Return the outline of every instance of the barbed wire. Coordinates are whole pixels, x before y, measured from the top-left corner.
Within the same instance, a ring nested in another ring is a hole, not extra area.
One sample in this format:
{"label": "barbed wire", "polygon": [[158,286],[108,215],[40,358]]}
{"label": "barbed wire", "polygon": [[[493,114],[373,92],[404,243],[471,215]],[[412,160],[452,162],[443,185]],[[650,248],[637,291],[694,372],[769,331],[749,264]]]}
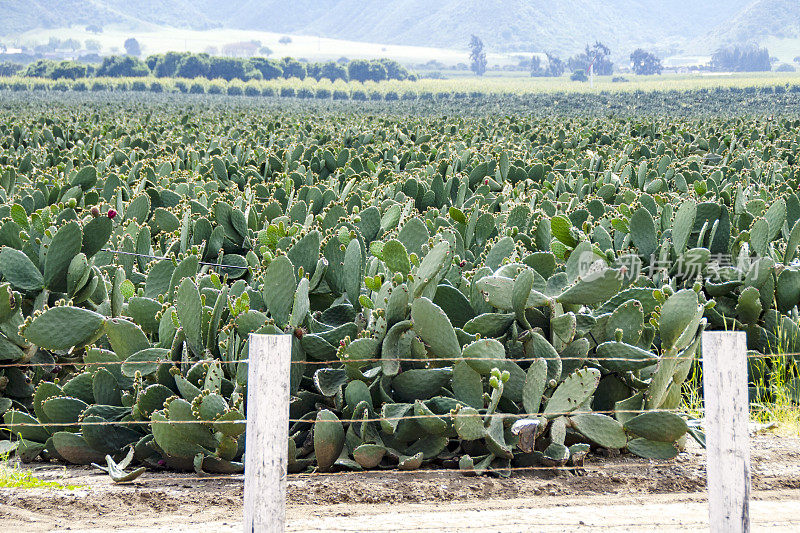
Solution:
{"label": "barbed wire", "polygon": [[[640,358],[608,357],[541,357],[519,358],[485,357],[463,357],[459,355],[447,357],[443,356],[426,358],[349,358],[326,360],[292,360],[289,364],[298,365],[332,365],[337,364],[350,365],[358,363],[392,363],[396,362],[431,363],[447,361],[466,362],[472,361],[487,362],[532,362],[540,360],[551,361],[558,360],[562,361],[601,362],[606,361],[643,363],[647,360]],[[129,361],[125,360],[111,361],[95,361],[87,362],[73,361],[28,363],[6,363],[0,364],[0,368],[50,367],[55,366],[90,366],[123,365],[127,364],[132,366],[148,364],[187,364],[208,363],[231,364],[246,363],[251,362],[249,358],[228,361],[221,359],[204,359],[183,361],[179,360],[162,359],[148,361]],[[767,359],[791,357],[800,357],[800,352],[778,354],[748,354],[746,359]],[[654,359],[649,367],[663,360],[682,360],[695,359],[695,356],[660,356],[652,354]]]}
{"label": "barbed wire", "polygon": [[[671,409],[635,409],[603,410],[579,410],[539,413],[530,414],[526,413],[494,413],[490,415],[486,413],[464,413],[460,412],[454,415],[450,413],[379,417],[356,419],[337,419],[342,423],[357,423],[429,419],[445,420],[451,418],[483,418],[487,416],[497,416],[505,418],[517,418],[573,416],[583,414],[627,414],[651,412],[662,412],[685,413],[684,409],[677,408]],[[18,423],[12,422],[4,424],[9,427],[38,427],[42,426],[65,427],[86,425],[91,426],[120,425],[182,424],[244,424],[247,419],[231,420],[166,420],[162,421],[144,420],[97,421],[87,422],[80,421],[72,422],[56,422]],[[313,419],[295,418],[289,418],[288,423],[325,423],[330,421]],[[692,411],[705,411],[704,407],[698,407]],[[464,408],[470,407],[464,402],[460,402]],[[50,398],[62,398],[65,396],[54,396]]]}

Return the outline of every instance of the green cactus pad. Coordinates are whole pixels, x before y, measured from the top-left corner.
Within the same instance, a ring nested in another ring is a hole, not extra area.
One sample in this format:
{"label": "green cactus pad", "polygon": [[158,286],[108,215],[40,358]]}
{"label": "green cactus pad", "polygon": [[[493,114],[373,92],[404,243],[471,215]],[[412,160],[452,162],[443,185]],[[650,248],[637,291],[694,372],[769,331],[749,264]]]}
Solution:
{"label": "green cactus pad", "polygon": [[576,371],[565,379],[556,389],[547,403],[543,413],[546,418],[554,418],[566,414],[574,410],[584,402],[593,394],[599,383],[601,374],[599,370],[595,369],[584,368]]}
{"label": "green cactus pad", "polygon": [[40,290],[44,285],[44,278],[39,270],[29,258],[26,254],[18,250],[5,246],[0,253],[0,273],[2,273],[4,279],[11,283],[15,288],[26,291],[33,291]]}
{"label": "green cactus pad", "polygon": [[617,449],[624,448],[627,442],[627,438],[622,426],[617,420],[605,415],[593,413],[584,413],[570,416],[569,421],[570,425],[588,439],[597,444],[604,447]]}
{"label": "green cactus pad", "polygon": [[313,434],[314,450],[319,472],[328,472],[339,456],[344,446],[344,430],[342,424],[333,412],[327,410],[323,410],[317,413],[316,422],[314,426]]}
{"label": "green cactus pad", "polygon": [[411,307],[411,318],[414,330],[427,345],[429,353],[434,357],[449,359],[457,359],[461,354],[461,348],[454,329],[447,316],[442,309],[428,299],[422,297],[415,299]]}
{"label": "green cactus pad", "polygon": [[681,417],[674,413],[665,411],[647,411],[625,422],[624,426],[625,430],[638,436],[653,441],[666,442],[673,443],[687,433],[688,427],[685,420]]}
{"label": "green cactus pad", "polygon": [[643,438],[637,438],[627,442],[627,450],[640,457],[651,460],[670,460],[676,458],[679,452],[677,448],[672,443],[657,441],[653,441]]}
{"label": "green cactus pad", "polygon": [[[67,350],[74,347],[81,347],[94,341],[102,335],[106,320],[104,316],[89,310],[70,306],[54,307],[47,310],[21,329],[22,334],[28,342],[49,350]],[[53,335],[56,331],[59,335]]]}

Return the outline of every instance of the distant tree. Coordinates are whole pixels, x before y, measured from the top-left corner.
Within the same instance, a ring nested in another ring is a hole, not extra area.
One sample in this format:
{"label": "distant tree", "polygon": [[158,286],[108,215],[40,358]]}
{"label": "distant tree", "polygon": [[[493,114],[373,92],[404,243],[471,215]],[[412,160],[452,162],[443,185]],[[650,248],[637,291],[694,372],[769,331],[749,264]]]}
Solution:
{"label": "distant tree", "polygon": [[0,77],[4,77],[13,76],[19,73],[23,69],[22,65],[10,62],[2,62],[0,65]]}
{"label": "distant tree", "polygon": [[303,80],[307,74],[306,67],[296,59],[288,57],[284,57],[281,61],[280,67],[282,68],[283,76],[286,79],[294,77]]}
{"label": "distant tree", "polygon": [[209,56],[205,54],[188,54],[181,58],[176,67],[175,76],[183,78],[188,78],[209,77],[210,69],[210,63]]}
{"label": "distant tree", "polygon": [[106,56],[97,71],[97,76],[102,77],[142,77],[150,75],[150,71],[145,63],[136,57],[130,56]]}
{"label": "distant tree", "polygon": [[86,66],[74,61],[62,61],[53,66],[49,78],[56,80],[61,79],[69,79],[73,80],[86,77],[86,73],[87,69]]}
{"label": "distant tree", "polygon": [[150,54],[144,61],[150,70],[154,71],[159,61],[163,58],[163,54]]}
{"label": "distant tree", "polygon": [[800,55],[798,56],[797,56],[793,58],[793,62],[800,64]]}
{"label": "distant tree", "polygon": [[249,62],[250,68],[254,69],[261,73],[263,80],[273,80],[282,77],[283,71],[281,67],[274,61],[261,57],[250,58]]}
{"label": "distant tree", "polygon": [[765,48],[760,48],[754,45],[744,47],[736,46],[719,48],[712,56],[711,65],[712,70],[718,71],[735,72],[749,72],[770,71],[772,67],[768,50]]}
{"label": "distant tree", "polygon": [[370,62],[362,59],[351,60],[347,68],[349,79],[354,81],[358,81],[363,83],[369,80],[370,72]]}
{"label": "distant tree", "polygon": [[661,74],[663,70],[663,67],[660,60],[655,55],[640,48],[632,53],[630,57],[631,65],[634,72],[638,75],[650,75]]}
{"label": "distant tree", "polygon": [[578,69],[578,70],[573,71],[570,77],[570,80],[573,81],[585,82],[588,81],[588,77],[585,71],[583,70]]}
{"label": "distant tree", "polygon": [[559,58],[550,52],[545,52],[548,60],[547,75],[551,77],[559,77],[563,75],[565,71],[566,67],[563,61]]}
{"label": "distant tree", "polygon": [[348,64],[350,61],[347,57],[343,56],[336,60],[337,63],[344,65]]}
{"label": "distant tree", "polygon": [[394,80],[404,80],[408,78],[409,74],[406,68],[396,61],[388,58],[383,58],[378,60],[386,68],[387,74],[387,79]]}
{"label": "distant tree", "polygon": [[238,58],[216,57],[210,57],[209,79],[221,78],[229,81],[233,79],[245,79],[246,75],[245,60]]}
{"label": "distant tree", "polygon": [[607,46],[597,40],[593,46],[586,45],[585,51],[570,58],[567,63],[569,68],[573,73],[581,69],[586,76],[591,67],[595,75],[611,75],[613,72],[613,63],[609,58],[611,52]]}
{"label": "distant tree", "polygon": [[67,49],[74,51],[81,49],[81,43],[77,39],[70,38],[63,41],[62,40],[61,47]]}
{"label": "distant tree", "polygon": [[530,60],[530,75],[533,77],[559,77],[564,74],[565,67],[563,61],[550,53],[547,53],[547,65],[543,65],[541,58],[538,56],[532,56]]}
{"label": "distant tree", "polygon": [[261,46],[258,51],[260,55],[267,57],[273,54],[273,51],[267,46]]}
{"label": "distant tree", "polygon": [[307,77],[312,78],[318,81],[321,79],[321,73],[322,63],[307,63],[305,65]]}
{"label": "distant tree", "polygon": [[776,73],[777,72],[796,72],[796,68],[792,65],[787,63],[783,63],[775,68]]}
{"label": "distant tree", "polygon": [[99,52],[101,49],[101,45],[100,41],[93,39],[89,39],[85,41],[85,45],[86,50],[93,52]]}
{"label": "distant tree", "polygon": [[528,62],[530,67],[530,73],[531,77],[542,77],[546,75],[545,70],[542,66],[541,58],[538,56],[532,56]]}
{"label": "distant tree", "polygon": [[336,62],[330,61],[322,64],[320,71],[320,77],[328,79],[333,82],[339,79],[346,81],[348,80],[347,68]]}
{"label": "distant tree", "polygon": [[102,27],[99,26],[94,24],[89,24],[91,25],[86,26],[85,30],[92,33],[97,34],[102,33],[103,31]]}
{"label": "distant tree", "polygon": [[140,43],[134,38],[128,38],[123,45],[127,55],[137,57],[138,57],[142,54]]}
{"label": "distant tree", "polygon": [[[151,68],[155,76],[160,77],[175,77],[179,63],[190,54],[185,52],[168,52],[165,54],[157,56],[158,58],[157,62]],[[148,66],[150,66],[149,61],[148,62]]]}
{"label": "distant tree", "polygon": [[377,61],[372,61],[374,62],[370,62],[369,75],[369,80],[377,82],[385,81],[387,78],[387,70],[385,66],[381,63]]}
{"label": "distant tree", "polygon": [[291,43],[292,43],[292,41],[291,37],[287,36],[282,36],[279,40],[278,42],[283,45],[287,45]]}
{"label": "distant tree", "polygon": [[28,65],[23,75],[27,77],[49,78],[55,65],[55,61],[44,59],[40,59]]}
{"label": "distant tree", "polygon": [[487,65],[487,60],[483,42],[480,38],[475,35],[472,35],[470,41],[470,47],[471,51],[470,56],[470,68],[476,75],[481,76],[485,73]]}

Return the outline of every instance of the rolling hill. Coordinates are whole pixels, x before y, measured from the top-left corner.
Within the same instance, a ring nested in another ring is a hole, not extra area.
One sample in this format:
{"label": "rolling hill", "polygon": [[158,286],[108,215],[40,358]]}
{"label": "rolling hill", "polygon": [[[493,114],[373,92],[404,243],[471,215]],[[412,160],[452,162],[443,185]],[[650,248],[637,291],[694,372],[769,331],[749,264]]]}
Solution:
{"label": "rolling hill", "polygon": [[359,41],[457,48],[466,48],[470,34],[480,35],[490,49],[497,51],[534,51],[551,50],[561,54],[572,54],[586,43],[599,39],[621,54],[640,46],[666,52],[684,49],[690,43],[701,43],[706,50],[727,42],[750,42],[769,37],[800,38],[800,13],[795,0],[484,0],[369,0],[228,0],[176,0],[168,2],[147,0],[3,0],[0,35],[13,35],[37,28],[53,28],[92,24],[123,26],[135,31],[160,26],[186,27],[195,29],[226,28],[313,35]]}

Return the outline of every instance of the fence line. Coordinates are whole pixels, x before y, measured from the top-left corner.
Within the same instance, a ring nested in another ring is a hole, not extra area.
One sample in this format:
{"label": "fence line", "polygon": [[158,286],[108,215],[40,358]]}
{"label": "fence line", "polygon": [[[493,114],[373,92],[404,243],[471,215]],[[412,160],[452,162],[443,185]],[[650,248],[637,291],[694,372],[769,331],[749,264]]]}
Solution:
{"label": "fence line", "polygon": [[[491,358],[451,356],[450,357],[414,358],[363,358],[302,361],[298,360],[289,361],[292,365],[323,365],[386,362],[412,362],[473,361],[488,361],[533,362],[540,359],[555,360],[555,358],[542,357],[536,358]],[[148,361],[100,361],[86,362],[70,361],[47,363],[8,363],[0,364],[0,369],[7,368],[44,367],[59,366],[87,366],[159,364],[182,364],[213,363],[228,364],[247,363],[251,359],[246,358],[229,361],[219,359],[179,360],[163,359]],[[643,362],[641,358],[605,357],[586,357],[581,361],[596,362],[608,361],[623,362]],[[747,359],[770,359],[788,357],[800,357],[800,353],[768,354],[747,354]],[[665,360],[686,360],[688,356],[660,356],[653,354],[656,360],[652,364]],[[565,357],[558,360],[565,361],[573,361],[581,359],[580,357]]]}

